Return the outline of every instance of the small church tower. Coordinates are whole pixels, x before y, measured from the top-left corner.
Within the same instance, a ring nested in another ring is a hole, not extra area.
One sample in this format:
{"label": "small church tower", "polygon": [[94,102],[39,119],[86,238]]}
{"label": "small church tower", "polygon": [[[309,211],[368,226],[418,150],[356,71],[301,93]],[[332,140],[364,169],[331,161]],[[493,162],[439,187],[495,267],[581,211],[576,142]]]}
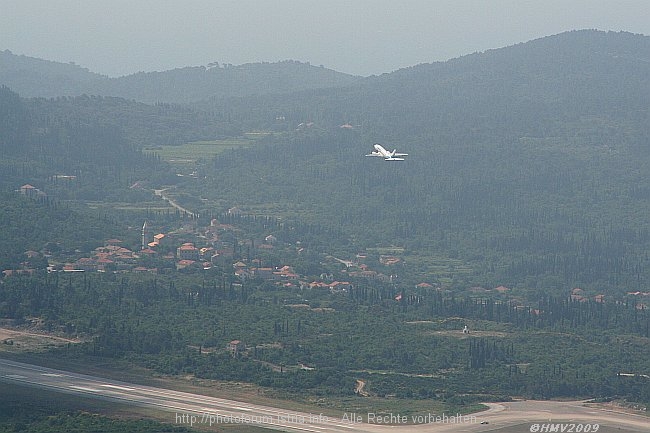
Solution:
{"label": "small church tower", "polygon": [[142,229],[142,237],[141,244],[142,242],[141,249],[143,250],[147,248],[148,248],[149,238],[149,230],[147,225],[147,221],[145,219]]}

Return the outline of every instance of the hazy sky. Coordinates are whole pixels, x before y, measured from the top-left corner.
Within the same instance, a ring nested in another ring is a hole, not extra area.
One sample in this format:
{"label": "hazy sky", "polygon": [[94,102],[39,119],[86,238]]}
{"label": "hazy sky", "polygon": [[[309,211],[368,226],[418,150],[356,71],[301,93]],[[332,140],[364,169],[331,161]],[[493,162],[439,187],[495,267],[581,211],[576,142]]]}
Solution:
{"label": "hazy sky", "polygon": [[62,62],[74,62],[95,72],[116,76],[142,71],[166,70],[186,66],[206,65],[213,62],[238,64],[263,61],[297,60],[357,75],[379,74],[422,63],[445,60],[478,51],[505,46],[569,30],[591,28],[639,33],[650,35],[650,1],[646,0],[403,0],[181,0],[0,0],[0,50],[8,49],[15,53]]}

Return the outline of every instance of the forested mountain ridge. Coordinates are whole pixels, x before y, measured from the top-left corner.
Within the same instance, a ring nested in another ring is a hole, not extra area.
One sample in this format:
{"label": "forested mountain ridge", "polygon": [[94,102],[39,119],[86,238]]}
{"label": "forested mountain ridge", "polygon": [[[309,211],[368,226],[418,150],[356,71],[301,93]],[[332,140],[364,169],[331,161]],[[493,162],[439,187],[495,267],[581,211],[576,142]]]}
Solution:
{"label": "forested mountain ridge", "polygon": [[[449,127],[467,129],[485,134],[518,137],[522,134],[546,135],[570,116],[572,120],[591,115],[624,117],[628,113],[646,108],[644,102],[650,93],[650,84],[647,78],[650,71],[650,37],[632,34],[583,30],[563,33],[504,48],[466,56],[441,64],[421,65],[368,81],[364,91],[364,98],[376,98],[377,102],[367,107],[384,107],[374,113],[378,120],[374,126],[381,126],[382,117],[394,118],[401,112],[406,112],[412,131],[432,127],[431,134],[437,134]],[[381,104],[395,89],[399,86],[401,97],[395,98],[393,104]]]}
{"label": "forested mountain ridge", "polygon": [[226,119],[217,119],[210,113],[192,108],[185,105],[160,103],[153,105],[117,97],[107,97],[82,95],[77,97],[39,98],[24,99],[24,106],[30,111],[33,127],[44,127],[51,123],[51,119],[76,123],[101,123],[123,131],[125,138],[134,146],[138,148],[155,145],[175,145],[197,140],[213,140],[225,137],[238,136],[242,134],[241,128]]}
{"label": "forested mountain ridge", "polygon": [[258,94],[278,94],[308,89],[342,86],[356,82],[360,78],[321,67],[295,61],[285,61],[274,63],[252,63],[240,65],[219,65],[215,63],[205,66],[186,67],[160,72],[142,72],[115,78],[97,74],[74,64],[65,64],[14,54],[6,50],[0,52],[0,84],[6,85],[24,97],[48,97],[89,95],[112,96],[149,103],[166,102],[175,103],[197,101],[214,96],[223,97],[237,97]]}
{"label": "forested mountain ridge", "polygon": [[635,34],[583,30],[563,33],[503,48],[468,55],[447,61],[419,65],[378,76],[369,77],[354,85],[339,89],[313,90],[280,96],[266,95],[239,100],[215,98],[196,104],[202,108],[226,112],[235,117],[249,120],[251,124],[272,123],[280,113],[292,124],[310,120],[322,125],[337,126],[346,122],[364,126],[364,130],[380,138],[399,139],[443,137],[451,130],[455,139],[459,134],[519,137],[523,134],[539,134],[547,130],[549,125],[541,125],[542,121],[556,122],[567,118],[598,113],[617,115],[642,109],[650,88],[647,78],[650,67],[650,37]]}
{"label": "forested mountain ridge", "polygon": [[108,77],[94,73],[73,63],[62,63],[15,54],[8,50],[0,51],[0,83],[9,87],[23,96],[41,96],[45,97],[68,96],[75,96],[86,92],[93,84],[105,81]]}
{"label": "forested mountain ridge", "polygon": [[[403,245],[418,255],[411,260],[410,275],[425,273],[434,280],[447,273],[460,285],[517,285],[542,288],[590,285],[604,290],[642,288],[650,279],[650,265],[644,251],[650,247],[650,223],[641,216],[650,212],[650,154],[650,112],[644,101],[650,100],[650,37],[588,30],[565,33],[506,48],[471,55],[443,63],[422,65],[367,80],[344,89],[318,90],[275,97],[270,95],[242,100],[212,100],[203,107],[243,120],[249,127],[277,125],[277,116],[286,119],[287,128],[310,119],[322,131],[340,130],[334,134],[300,133],[293,142],[276,143],[276,150],[263,155],[243,151],[238,155],[218,157],[209,173],[223,189],[219,198],[251,206],[286,200],[292,195],[291,208],[340,231],[352,250],[374,245]],[[390,164],[362,158],[375,140],[410,154],[404,163]],[[460,259],[473,276],[452,270],[437,272],[448,259]],[[356,127],[352,131],[338,128],[347,121]]]}

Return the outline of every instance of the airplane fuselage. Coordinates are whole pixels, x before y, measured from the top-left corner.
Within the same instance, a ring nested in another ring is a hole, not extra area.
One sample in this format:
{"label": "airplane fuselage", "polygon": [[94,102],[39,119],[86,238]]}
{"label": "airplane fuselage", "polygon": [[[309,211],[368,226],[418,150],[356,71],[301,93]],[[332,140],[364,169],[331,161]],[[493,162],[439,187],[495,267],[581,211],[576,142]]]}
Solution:
{"label": "airplane fuselage", "polygon": [[409,154],[401,153],[397,153],[395,148],[391,153],[387,150],[380,144],[374,144],[372,148],[376,149],[366,156],[372,156],[381,157],[385,159],[383,160],[390,161],[402,161],[405,159],[401,157]]}

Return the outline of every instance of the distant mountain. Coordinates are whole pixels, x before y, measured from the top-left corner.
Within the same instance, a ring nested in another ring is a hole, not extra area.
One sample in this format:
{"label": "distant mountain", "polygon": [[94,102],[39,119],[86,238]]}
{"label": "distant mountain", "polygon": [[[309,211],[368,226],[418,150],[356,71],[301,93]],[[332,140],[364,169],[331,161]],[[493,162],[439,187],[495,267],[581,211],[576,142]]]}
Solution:
{"label": "distant mountain", "polygon": [[[362,126],[379,140],[403,140],[409,137],[440,137],[450,131],[454,134],[511,136],[548,134],[547,125],[540,120],[558,120],[595,113],[617,116],[630,112],[645,112],[650,95],[650,37],[636,34],[583,30],[563,33],[512,46],[469,55],[447,61],[414,66],[383,75],[366,78],[346,88],[311,90],[283,96],[265,95],[237,100],[218,98],[197,104],[204,109],[227,112],[236,118],[248,119],[253,124],[271,126],[277,117],[285,118],[289,126],[309,120],[323,126],[334,127],[347,122]],[[250,112],[249,106],[255,106],[255,118]]]}
{"label": "distant mountain", "polygon": [[35,96],[49,97],[66,96],[76,96],[85,92],[93,86],[108,80],[108,77],[93,73],[73,63],[66,64],[20,55],[14,55],[10,50],[0,51],[0,84],[5,85],[24,96],[30,97]]}
{"label": "distant mountain", "polygon": [[[522,134],[547,135],[559,124],[582,116],[626,117],[630,113],[647,112],[647,101],[650,96],[650,37],[622,32],[605,32],[593,30],[567,32],[508,47],[465,56],[445,62],[415,66],[366,81],[359,89],[357,103],[366,120],[380,127],[389,118],[415,132],[437,135],[441,132],[464,127],[468,132],[501,136],[506,134],[519,138]],[[350,110],[349,100],[345,106]]]}
{"label": "distant mountain", "polygon": [[189,67],[160,72],[142,72],[117,78],[112,78],[91,72],[77,65],[60,63],[14,54],[7,50],[0,52],[0,84],[4,84],[24,97],[48,97],[89,95],[114,96],[149,103],[165,102],[178,103],[196,101],[213,97],[238,97],[251,95],[280,94],[303,90],[343,86],[356,82],[360,78],[321,67],[295,61],[284,61],[276,63],[253,63],[236,66],[212,64],[208,67]]}

